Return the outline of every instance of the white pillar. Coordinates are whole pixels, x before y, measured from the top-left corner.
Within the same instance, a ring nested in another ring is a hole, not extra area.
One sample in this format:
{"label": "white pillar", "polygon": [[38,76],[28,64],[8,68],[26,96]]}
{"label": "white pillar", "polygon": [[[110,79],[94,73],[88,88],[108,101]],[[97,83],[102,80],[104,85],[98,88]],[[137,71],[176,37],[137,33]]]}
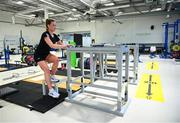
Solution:
{"label": "white pillar", "polygon": [[48,9],[46,8],[44,8],[44,18],[45,20],[49,18],[48,15]]}

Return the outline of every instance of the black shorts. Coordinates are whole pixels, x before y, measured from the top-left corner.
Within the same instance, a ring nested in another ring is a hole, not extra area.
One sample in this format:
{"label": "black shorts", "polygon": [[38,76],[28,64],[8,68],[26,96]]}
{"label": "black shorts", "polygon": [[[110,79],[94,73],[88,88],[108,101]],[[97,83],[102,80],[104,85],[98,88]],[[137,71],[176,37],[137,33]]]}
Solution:
{"label": "black shorts", "polygon": [[44,61],[49,54],[39,54],[35,53],[34,55],[34,59],[37,64],[39,61]]}

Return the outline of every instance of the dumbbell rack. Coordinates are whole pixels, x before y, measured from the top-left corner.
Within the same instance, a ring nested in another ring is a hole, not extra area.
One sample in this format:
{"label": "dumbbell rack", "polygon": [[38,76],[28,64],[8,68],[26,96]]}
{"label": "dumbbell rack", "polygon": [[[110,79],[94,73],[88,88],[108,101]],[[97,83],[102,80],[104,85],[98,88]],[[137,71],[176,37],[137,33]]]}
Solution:
{"label": "dumbbell rack", "polygon": [[[92,108],[98,109],[103,111],[121,116],[123,116],[129,104],[130,100],[128,97],[128,93],[129,73],[129,49],[127,46],[121,45],[120,46],[116,46],[94,47],[88,47],[68,48],[67,51],[67,80],[66,84],[67,88],[68,96],[66,99],[66,101],[86,106]],[[96,96],[101,96],[110,98],[115,99],[116,104],[115,108],[110,109],[104,108],[103,108],[99,105],[92,105],[86,102],[80,101],[76,100],[76,97],[81,94],[83,94],[84,93],[88,93],[92,94]],[[106,55],[107,54],[113,54],[116,56],[117,66],[117,75],[116,79],[108,78],[107,79],[104,75],[104,55]],[[81,53],[81,74],[80,79],[81,77],[81,83],[72,80],[70,57],[71,56],[71,52]],[[90,75],[84,75],[84,53],[86,53],[90,54]],[[115,95],[110,95],[87,91],[85,87],[94,87],[94,88],[107,90],[113,91],[117,94]],[[97,85],[96,83],[97,81],[95,80],[103,80],[117,83],[117,85],[114,89],[114,87],[109,87],[101,85]],[[71,85],[73,84],[77,84],[81,85],[81,89],[73,94],[72,91]],[[125,61],[126,59],[125,66],[125,76],[124,80],[122,74],[123,68],[123,55],[125,55]],[[91,81],[89,85],[83,82],[83,78],[87,78],[85,77],[89,77]],[[95,74],[96,70],[96,65],[98,59],[99,61],[99,71],[98,76]],[[125,88],[125,92],[123,94],[122,92],[122,88]],[[121,96],[124,95],[124,97]]]}

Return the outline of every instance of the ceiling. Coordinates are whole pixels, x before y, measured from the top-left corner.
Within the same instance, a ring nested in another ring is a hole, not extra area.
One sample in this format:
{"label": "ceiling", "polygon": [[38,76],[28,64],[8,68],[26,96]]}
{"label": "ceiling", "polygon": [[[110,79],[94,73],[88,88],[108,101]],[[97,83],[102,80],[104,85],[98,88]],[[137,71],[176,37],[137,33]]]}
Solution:
{"label": "ceiling", "polygon": [[167,14],[169,13],[176,12],[176,13],[180,11],[180,0],[0,0],[0,9],[1,11],[5,11],[13,13],[14,17],[14,19],[16,18],[20,18],[25,19],[26,25],[42,24],[46,18],[53,18],[59,21],[59,22],[74,21],[88,20],[89,21],[96,19],[116,18],[119,17],[127,15],[143,14],[154,13],[166,12]]}

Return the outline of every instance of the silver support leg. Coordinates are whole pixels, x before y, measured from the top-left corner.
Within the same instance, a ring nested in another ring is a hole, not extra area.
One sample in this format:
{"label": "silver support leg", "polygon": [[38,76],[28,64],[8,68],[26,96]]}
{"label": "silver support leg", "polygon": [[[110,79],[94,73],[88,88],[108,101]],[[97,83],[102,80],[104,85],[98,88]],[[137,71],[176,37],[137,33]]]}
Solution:
{"label": "silver support leg", "polygon": [[103,52],[101,57],[102,59],[102,78],[104,78],[105,74],[104,76],[105,72],[104,74],[104,55]]}
{"label": "silver support leg", "polygon": [[45,97],[46,94],[46,88],[45,81],[43,81],[42,84],[42,92]]}
{"label": "silver support leg", "polygon": [[134,60],[133,71],[134,77],[133,82],[135,83],[137,79],[137,67],[139,60],[138,56],[139,57],[138,53],[139,51],[137,43],[134,48]]}
{"label": "silver support leg", "polygon": [[136,64],[136,81],[138,78],[138,69],[139,57],[139,46],[140,45],[136,44],[136,50],[137,54],[136,52],[137,57]]}
{"label": "silver support leg", "polygon": [[72,95],[71,84],[70,84],[72,80],[71,75],[72,77],[71,68],[71,53],[70,55],[71,52],[67,50],[67,77],[66,86],[68,94],[69,99],[71,100],[72,99]]}
{"label": "silver support leg", "polygon": [[128,90],[129,76],[129,52],[127,52],[125,58],[125,62],[126,60],[125,65],[125,80],[126,84],[125,91],[125,100],[127,103],[128,99]]}
{"label": "silver support leg", "polygon": [[82,53],[80,54],[81,68],[81,76],[83,76],[81,79],[81,91],[83,94],[84,90],[84,86],[83,81],[84,77],[83,79],[84,75],[84,53]]}
{"label": "silver support leg", "polygon": [[105,68],[105,73],[107,73],[107,54],[105,54],[105,66],[104,64]]}
{"label": "silver support leg", "polygon": [[58,85],[57,84],[53,84],[56,86],[54,87],[56,92],[58,93],[59,92]]}
{"label": "silver support leg", "polygon": [[99,55],[99,60],[100,72],[99,70],[100,74],[100,78],[104,78],[104,63],[103,54],[101,52]]}
{"label": "silver support leg", "polygon": [[99,77],[101,77],[101,64],[100,53],[98,54],[97,55],[99,63]]}
{"label": "silver support leg", "polygon": [[93,61],[94,62],[93,67],[94,75],[93,75],[95,79],[96,75],[96,71],[97,61],[97,54],[95,54]]}
{"label": "silver support leg", "polygon": [[90,53],[90,75],[91,83],[94,83],[94,66],[93,63],[94,65],[93,57],[93,53]]}
{"label": "silver support leg", "polygon": [[117,96],[118,94],[117,103],[117,110],[121,111],[122,103],[121,93],[122,89],[122,78],[123,80],[122,75],[122,71],[123,59],[122,55],[123,57],[122,47],[120,47],[119,51],[116,56],[117,65],[118,69],[118,85],[117,83],[118,87],[117,86],[118,90],[118,92]]}

